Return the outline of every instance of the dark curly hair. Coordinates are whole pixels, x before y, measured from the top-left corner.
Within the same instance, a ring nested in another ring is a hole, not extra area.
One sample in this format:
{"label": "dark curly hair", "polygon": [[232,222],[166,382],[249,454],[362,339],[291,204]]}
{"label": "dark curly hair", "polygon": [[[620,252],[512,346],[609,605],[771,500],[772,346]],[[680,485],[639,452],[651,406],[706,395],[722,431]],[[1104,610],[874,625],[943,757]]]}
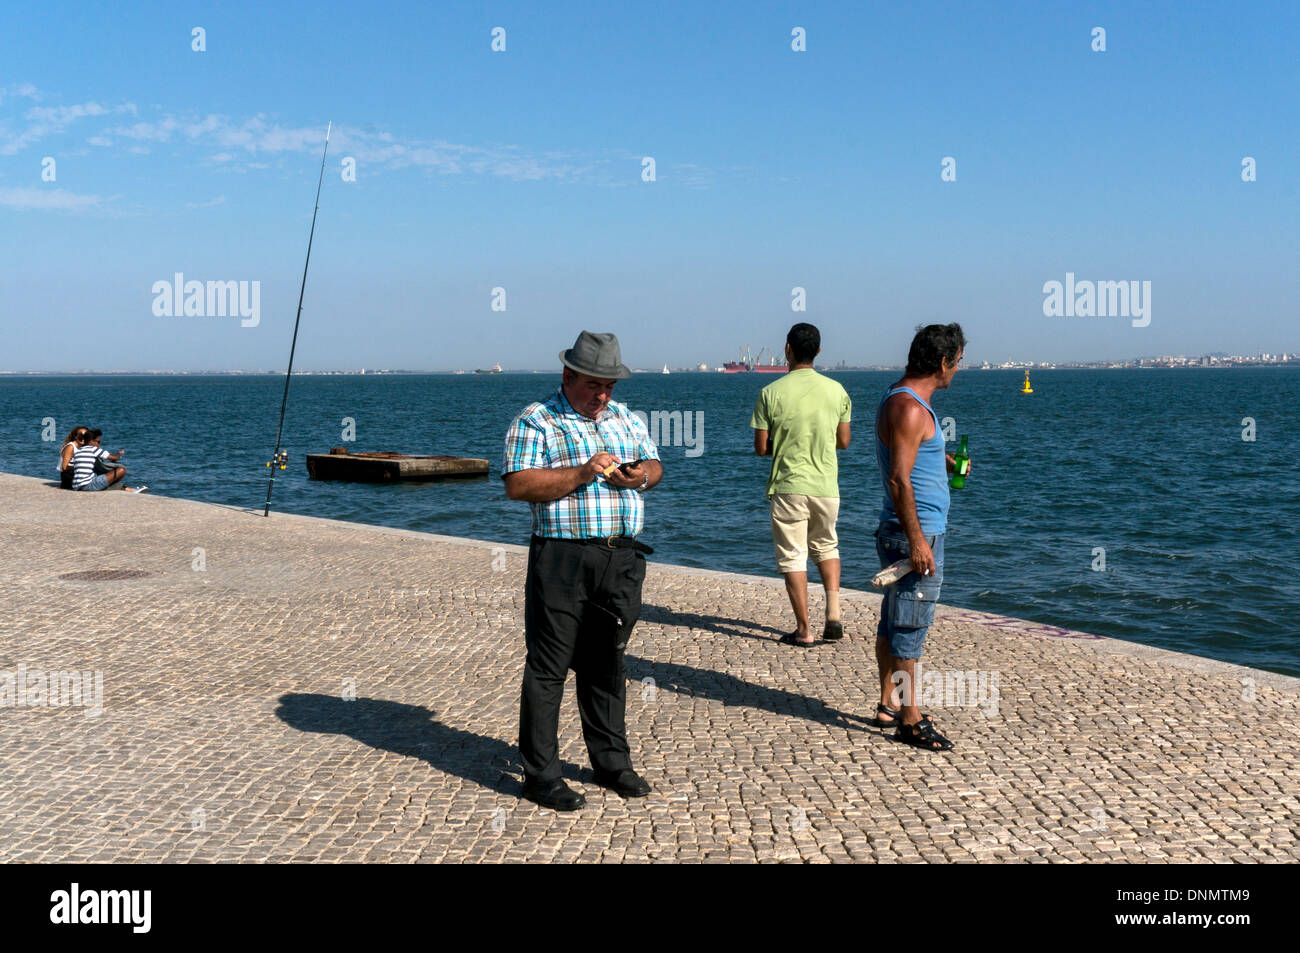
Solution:
{"label": "dark curly hair", "polygon": [[910,347],[906,372],[910,376],[924,377],[940,372],[945,357],[950,364],[954,363],[967,342],[960,325],[955,322],[945,325],[934,324],[918,327]]}

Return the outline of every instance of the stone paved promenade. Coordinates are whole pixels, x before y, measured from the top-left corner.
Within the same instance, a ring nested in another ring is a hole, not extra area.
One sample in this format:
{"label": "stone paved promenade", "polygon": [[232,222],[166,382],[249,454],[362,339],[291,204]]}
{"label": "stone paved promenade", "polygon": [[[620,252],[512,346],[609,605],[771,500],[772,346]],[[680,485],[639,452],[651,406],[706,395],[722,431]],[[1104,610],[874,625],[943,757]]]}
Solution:
{"label": "stone paved promenade", "polygon": [[[629,724],[636,763],[656,790],[649,799],[626,802],[592,785],[570,689],[560,730],[566,773],[589,797],[585,811],[559,815],[518,800],[517,701],[522,662],[523,549],[433,536],[118,492],[67,494],[38,479],[0,475],[0,561],[3,766],[0,770],[0,861],[1031,861],[1296,861],[1300,681],[1005,618],[943,607],[928,644],[926,707],[959,747],[941,756],[904,746],[863,724],[873,708],[875,595],[845,592],[846,642],[800,651],[777,645],[789,613],[778,581],[651,565],[645,588],[646,609],[629,647]],[[94,675],[86,676],[81,707],[48,705],[80,685],[49,672],[102,673],[102,714],[93,709]],[[134,579],[75,578],[99,570],[136,570]]]}

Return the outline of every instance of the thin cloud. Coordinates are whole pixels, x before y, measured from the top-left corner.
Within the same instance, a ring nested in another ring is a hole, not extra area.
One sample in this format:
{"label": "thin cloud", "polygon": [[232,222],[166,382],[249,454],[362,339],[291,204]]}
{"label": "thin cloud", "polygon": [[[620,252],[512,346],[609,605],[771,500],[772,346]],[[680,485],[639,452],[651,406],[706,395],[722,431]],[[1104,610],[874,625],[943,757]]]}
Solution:
{"label": "thin cloud", "polygon": [[[522,181],[549,179],[571,180],[596,170],[600,162],[590,159],[576,161],[572,155],[554,153],[531,155],[515,146],[489,148],[434,140],[398,141],[391,133],[334,128],[332,148],[339,155],[348,155],[360,162],[392,169],[417,168],[436,174],[454,175],[463,174],[490,175]],[[209,156],[209,161],[249,168],[265,167],[265,163],[252,161],[256,157],[270,157],[285,154],[316,154],[322,145],[324,130],[316,126],[294,127],[271,121],[262,114],[240,121],[211,113],[203,117],[168,115],[156,120],[138,122],[106,129],[100,138],[109,145],[116,139],[165,143],[183,142],[219,150]]]}
{"label": "thin cloud", "polygon": [[[169,145],[174,156],[183,157],[186,145],[198,151],[197,159],[237,173],[272,168],[272,160],[288,155],[317,155],[323,140],[323,127],[282,124],[262,113],[241,120],[218,114],[163,114],[158,106],[147,107],[143,118],[139,106],[129,102],[108,106],[94,101],[68,105],[32,105],[23,115],[28,125],[14,135],[0,122],[0,155],[12,155],[75,124],[121,116],[135,120],[106,125],[83,140],[92,147],[138,155],[148,154],[150,145]],[[336,155],[347,156],[374,170],[416,169],[433,176],[486,176],[521,182],[590,182],[601,185],[618,185],[630,175],[622,149],[596,154],[547,151],[533,153],[516,145],[477,146],[434,139],[404,139],[368,124],[358,129],[335,126],[330,150]],[[659,167],[662,179],[692,188],[708,188],[716,182],[715,173],[705,168],[685,163]],[[0,99],[21,98],[43,103],[46,97],[30,83],[0,88]]]}
{"label": "thin cloud", "polygon": [[693,163],[678,163],[667,168],[667,173],[664,177],[665,181],[672,182],[675,178],[680,181],[688,188],[697,189],[707,188],[713,185],[716,178],[713,171]]}
{"label": "thin cloud", "polygon": [[168,142],[180,127],[179,123],[169,117],[161,122],[140,122],[127,126],[120,126],[106,132],[111,135],[134,140],[141,140],[159,142]]}
{"label": "thin cloud", "polygon": [[101,207],[105,200],[97,195],[81,195],[61,189],[47,189],[32,187],[30,188],[0,189],[0,207],[21,210],[60,210],[79,211]]}
{"label": "thin cloud", "polygon": [[[128,103],[107,107],[93,101],[79,104],[52,106],[33,106],[24,113],[23,118],[27,123],[26,127],[16,134],[9,133],[7,127],[3,132],[3,139],[0,143],[0,155],[14,155],[45,138],[62,133],[71,125],[84,119],[124,113],[137,114],[136,104]],[[16,97],[41,101],[41,93],[29,84],[15,87],[6,87],[0,99]]]}
{"label": "thin cloud", "polygon": [[6,99],[23,98],[39,101],[41,97],[39,91],[33,84],[27,83],[11,84],[0,88],[0,104],[4,103]]}
{"label": "thin cloud", "polygon": [[63,127],[78,119],[90,116],[100,116],[108,114],[109,110],[95,102],[68,106],[46,107],[33,107],[26,112],[25,118],[59,127]]}

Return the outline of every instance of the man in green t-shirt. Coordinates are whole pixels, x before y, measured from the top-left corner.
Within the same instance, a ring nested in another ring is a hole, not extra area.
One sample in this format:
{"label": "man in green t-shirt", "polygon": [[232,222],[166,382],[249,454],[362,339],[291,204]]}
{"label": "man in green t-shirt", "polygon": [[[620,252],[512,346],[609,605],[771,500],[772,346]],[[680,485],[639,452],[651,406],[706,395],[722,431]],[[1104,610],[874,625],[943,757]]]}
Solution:
{"label": "man in green t-shirt", "polygon": [[814,325],[799,322],[789,330],[785,351],[789,372],[761,390],[752,415],[755,453],[772,458],[767,490],[778,568],[783,574],[797,625],[796,631],[780,639],[785,644],[807,646],[817,643],[810,633],[807,604],[807,560],[810,553],[817,565],[826,595],[826,621],[822,638],[830,642],[843,637],[839,608],[840,564],[836,526],[839,503],[837,450],[849,447],[851,402],[843,386],[813,369],[813,361],[820,352],[820,333]]}

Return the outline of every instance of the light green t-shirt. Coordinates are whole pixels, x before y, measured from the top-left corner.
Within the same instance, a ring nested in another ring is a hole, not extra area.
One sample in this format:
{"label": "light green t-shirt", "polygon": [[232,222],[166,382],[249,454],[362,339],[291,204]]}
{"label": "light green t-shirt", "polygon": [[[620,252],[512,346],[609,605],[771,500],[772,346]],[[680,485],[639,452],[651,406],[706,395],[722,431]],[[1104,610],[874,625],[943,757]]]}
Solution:
{"label": "light green t-shirt", "polygon": [[838,424],[850,422],[851,400],[841,384],[808,367],[790,371],[762,389],[756,402],[750,425],[755,430],[768,429],[772,448],[772,462],[767,487],[767,497],[777,493],[794,493],[820,497],[839,497],[836,435]]}

